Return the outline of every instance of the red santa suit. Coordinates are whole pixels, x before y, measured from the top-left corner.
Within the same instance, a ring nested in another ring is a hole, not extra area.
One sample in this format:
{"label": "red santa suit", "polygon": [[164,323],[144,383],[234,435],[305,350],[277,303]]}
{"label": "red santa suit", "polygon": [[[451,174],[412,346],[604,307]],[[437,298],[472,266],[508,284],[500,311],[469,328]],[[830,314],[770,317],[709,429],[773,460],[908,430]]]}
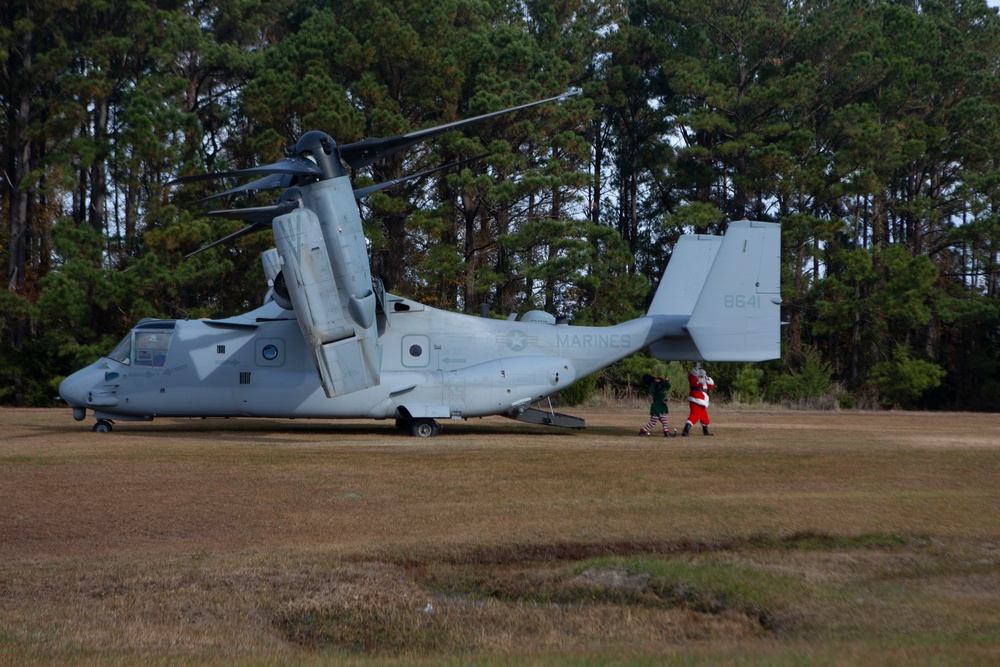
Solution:
{"label": "red santa suit", "polygon": [[688,373],[689,389],[689,401],[690,411],[687,423],[693,425],[701,421],[704,426],[710,425],[710,421],[707,409],[710,401],[707,392],[714,388],[714,381],[709,377],[704,369],[697,366]]}

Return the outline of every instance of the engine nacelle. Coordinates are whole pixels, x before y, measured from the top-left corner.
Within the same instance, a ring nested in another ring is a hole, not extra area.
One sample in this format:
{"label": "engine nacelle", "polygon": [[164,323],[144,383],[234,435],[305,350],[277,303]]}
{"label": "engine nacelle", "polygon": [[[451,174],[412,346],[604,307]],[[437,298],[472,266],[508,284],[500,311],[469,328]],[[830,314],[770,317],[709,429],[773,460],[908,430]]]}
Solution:
{"label": "engine nacelle", "polygon": [[276,247],[265,251],[262,255],[263,268],[269,289],[264,301],[272,300],[285,310],[294,310],[281,268],[280,258]]}

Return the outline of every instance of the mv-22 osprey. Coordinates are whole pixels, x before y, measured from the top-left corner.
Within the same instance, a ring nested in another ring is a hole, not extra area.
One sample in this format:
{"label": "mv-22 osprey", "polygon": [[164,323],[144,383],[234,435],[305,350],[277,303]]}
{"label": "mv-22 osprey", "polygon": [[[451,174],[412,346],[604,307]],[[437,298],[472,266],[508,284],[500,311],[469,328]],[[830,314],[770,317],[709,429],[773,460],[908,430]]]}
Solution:
{"label": "mv-22 osprey", "polygon": [[254,176],[258,179],[215,196],[283,187],[276,205],[211,213],[248,221],[250,225],[220,242],[271,226],[276,246],[261,256],[269,288],[263,307],[225,320],[142,320],[109,355],[63,380],[59,392],[79,422],[92,410],[95,432],[111,432],[113,422],[171,417],[350,418],[393,419],[413,436],[426,437],[439,433],[439,420],[501,415],[536,424],[582,428],[584,420],[531,406],[576,381],[648,346],[657,358],[668,360],[760,361],[779,357],[779,225],[747,221],[731,222],[725,236],[685,235],[679,239],[647,315],[615,326],[587,327],[559,323],[551,314],[535,311],[503,320],[446,312],[384,291],[378,278],[373,280],[357,200],[403,179],[354,191],[344,166],[357,169],[424,140],[472,124],[579,93],[573,89],[563,95],[461,121],[385,139],[372,138],[339,147],[328,134],[314,131],[301,136],[290,156],[269,165],[225,173],[182,178],[176,183],[215,177]]}

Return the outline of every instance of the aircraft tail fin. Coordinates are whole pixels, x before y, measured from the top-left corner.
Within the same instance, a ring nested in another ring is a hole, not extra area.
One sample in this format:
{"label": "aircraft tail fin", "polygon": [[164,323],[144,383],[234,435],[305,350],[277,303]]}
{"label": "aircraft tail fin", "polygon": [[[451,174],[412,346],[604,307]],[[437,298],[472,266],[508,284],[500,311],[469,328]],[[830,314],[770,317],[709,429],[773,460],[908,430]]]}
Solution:
{"label": "aircraft tail fin", "polygon": [[661,339],[650,347],[658,359],[721,361],[761,361],[780,357],[780,224],[737,220],[731,223],[724,237],[686,235],[680,238],[652,303],[648,314],[688,318],[682,328],[686,335]]}
{"label": "aircraft tail fin", "polygon": [[681,235],[676,244],[669,263],[662,277],[648,312],[649,315],[679,315],[688,316],[693,312],[725,236],[693,235]]}

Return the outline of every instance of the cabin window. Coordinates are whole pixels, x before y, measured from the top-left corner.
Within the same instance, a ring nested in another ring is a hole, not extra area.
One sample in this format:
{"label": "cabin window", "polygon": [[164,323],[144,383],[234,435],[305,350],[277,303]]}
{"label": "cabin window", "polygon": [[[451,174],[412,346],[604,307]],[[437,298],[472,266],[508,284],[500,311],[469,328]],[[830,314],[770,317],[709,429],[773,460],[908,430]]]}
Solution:
{"label": "cabin window", "polygon": [[265,339],[257,339],[255,343],[256,348],[256,364],[260,367],[269,367],[276,368],[284,365],[284,340],[275,338],[267,338]]}
{"label": "cabin window", "polygon": [[131,361],[131,334],[124,338],[109,356],[109,358],[122,364],[129,365]]}
{"label": "cabin window", "polygon": [[410,334],[402,336],[402,366],[409,368],[423,368],[429,366],[430,360],[430,341],[427,336],[418,334]]}
{"label": "cabin window", "polygon": [[134,350],[134,365],[158,368],[164,366],[171,338],[171,333],[160,331],[143,331],[135,333]]}

